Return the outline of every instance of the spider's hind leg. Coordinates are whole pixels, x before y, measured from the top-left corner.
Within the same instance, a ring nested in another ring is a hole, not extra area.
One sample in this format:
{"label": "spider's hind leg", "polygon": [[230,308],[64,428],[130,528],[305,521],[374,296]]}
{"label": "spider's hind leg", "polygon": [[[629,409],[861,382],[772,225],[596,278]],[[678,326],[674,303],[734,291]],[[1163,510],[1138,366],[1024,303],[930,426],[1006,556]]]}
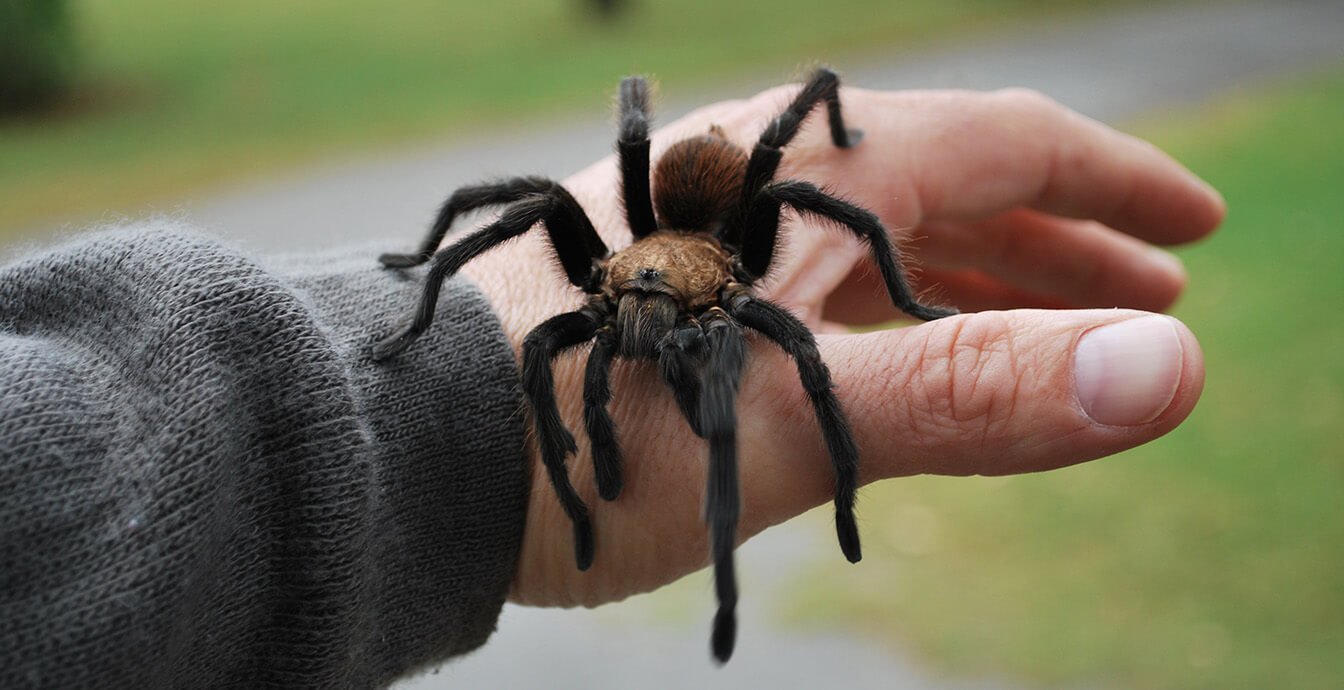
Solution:
{"label": "spider's hind leg", "polygon": [[859,142],[863,135],[861,130],[845,128],[839,98],[840,81],[838,75],[828,68],[818,68],[785,111],[772,121],[760,138],[759,146],[777,149],[783,148],[796,136],[804,119],[818,103],[824,101],[827,107],[828,125],[833,145],[842,148],[850,148]]}
{"label": "spider's hind leg", "polygon": [[558,184],[548,179],[539,177],[515,177],[500,182],[462,187],[454,191],[441,207],[428,233],[417,252],[409,254],[386,253],[377,258],[382,265],[389,268],[408,268],[428,262],[440,245],[454,221],[461,214],[489,206],[513,203],[531,194],[545,193]]}
{"label": "spider's hind leg", "polygon": [[[839,98],[839,76],[827,68],[818,68],[786,109],[772,120],[760,137],[748,161],[740,204],[740,211],[744,216],[761,190],[773,180],[783,155],[781,150],[794,139],[807,115],[821,102],[826,102],[828,124],[832,143],[839,148],[852,148],[863,138],[862,130],[846,128]],[[738,246],[740,237],[723,237],[730,244]]]}

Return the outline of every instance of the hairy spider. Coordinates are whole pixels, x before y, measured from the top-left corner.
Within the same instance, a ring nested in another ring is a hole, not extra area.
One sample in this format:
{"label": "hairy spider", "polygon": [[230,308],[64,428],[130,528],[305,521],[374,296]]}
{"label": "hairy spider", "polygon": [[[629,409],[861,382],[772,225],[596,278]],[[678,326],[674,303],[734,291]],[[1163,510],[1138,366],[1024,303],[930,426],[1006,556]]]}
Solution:
{"label": "hairy spider", "polygon": [[[569,481],[565,459],[578,448],[557,412],[551,363],[559,352],[593,340],[586,367],[583,401],[599,496],[615,500],[622,489],[621,450],[606,404],[612,399],[608,373],[614,357],[655,360],[691,429],[709,443],[705,517],[710,529],[718,609],[713,624],[712,653],[721,663],[730,657],[735,643],[737,590],[732,553],[740,510],[735,403],[746,355],[743,326],[756,331],[791,355],[814,410],[835,471],[835,519],[840,548],[851,563],[861,559],[860,542],[854,515],[858,457],[856,445],[811,331],[788,311],[756,295],[751,286],[766,274],[774,257],[782,207],[830,221],[851,231],[867,244],[893,303],[911,316],[930,321],[956,312],[919,303],[912,295],[893,244],[876,215],[801,181],[772,181],[786,146],[816,105],[825,102],[832,144],[843,149],[857,144],[862,134],[843,125],[837,75],[819,68],[785,110],[770,123],[750,154],[726,140],[719,127],[671,146],[650,175],[648,88],[642,77],[627,78],[620,84],[618,146],[624,208],[634,243],[612,254],[575,198],[555,181],[528,176],[459,189],[445,202],[418,253],[381,255],[383,266],[401,268],[431,262],[417,310],[400,330],[375,346],[374,357],[381,360],[405,350],[431,323],[442,282],[470,260],[541,223],[569,281],[591,296],[582,308],[547,319],[528,334],[523,345],[522,384],[531,407],[543,464],[573,529],[578,569],[585,570],[593,563],[594,543],[588,509]],[[508,204],[499,219],[443,249],[435,251],[458,214],[482,207]]]}

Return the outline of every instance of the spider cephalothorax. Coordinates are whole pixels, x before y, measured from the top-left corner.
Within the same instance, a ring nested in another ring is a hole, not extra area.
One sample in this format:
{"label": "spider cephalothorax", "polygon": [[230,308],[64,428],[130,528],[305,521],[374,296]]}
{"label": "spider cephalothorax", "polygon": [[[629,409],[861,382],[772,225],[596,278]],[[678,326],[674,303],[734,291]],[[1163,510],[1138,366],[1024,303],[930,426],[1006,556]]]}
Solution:
{"label": "spider cephalothorax", "polygon": [[[860,560],[860,543],[853,512],[857,482],[857,449],[811,332],[789,312],[755,294],[752,286],[766,273],[774,257],[782,207],[824,219],[849,230],[866,243],[895,306],[925,321],[955,312],[915,301],[886,231],[874,214],[801,181],[772,181],[783,152],[815,105],[825,102],[832,144],[845,149],[859,142],[860,132],[844,128],[836,74],[818,69],[785,111],[770,123],[750,154],[729,142],[717,128],[670,146],[650,175],[648,92],[644,80],[632,77],[621,82],[619,152],[624,207],[634,243],[611,254],[577,201],[560,184],[535,176],[458,189],[444,205],[418,253],[380,256],[385,267],[406,267],[431,262],[417,311],[399,331],[375,346],[374,357],[384,360],[407,348],[431,323],[442,281],[478,255],[541,224],[569,281],[590,295],[583,308],[547,319],[526,336],[523,349],[523,387],[531,407],[543,464],[574,530],[577,567],[587,570],[594,557],[593,533],[587,507],[569,482],[565,459],[577,446],[559,416],[550,363],[560,351],[593,341],[585,372],[584,411],[600,497],[615,501],[621,490],[621,451],[607,405],[611,397],[609,370],[614,357],[656,360],[691,428],[709,444],[705,516],[710,528],[718,605],[711,645],[716,659],[727,661],[734,646],[737,591],[732,558],[740,507],[736,437],[736,397],[746,357],[744,326],[759,333],[791,355],[814,410],[836,474],[836,530],[842,550],[850,561]],[[438,247],[457,214],[490,205],[507,205],[499,219],[439,251]]]}

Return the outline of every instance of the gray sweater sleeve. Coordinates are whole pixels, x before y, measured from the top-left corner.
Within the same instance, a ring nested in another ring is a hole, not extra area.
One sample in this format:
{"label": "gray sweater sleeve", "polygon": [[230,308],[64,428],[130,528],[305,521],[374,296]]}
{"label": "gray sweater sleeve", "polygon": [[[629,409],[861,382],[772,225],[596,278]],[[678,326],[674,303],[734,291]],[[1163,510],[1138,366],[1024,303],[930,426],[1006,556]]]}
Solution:
{"label": "gray sweater sleeve", "polygon": [[432,331],[393,363],[375,365],[368,356],[370,344],[393,328],[417,300],[420,275],[381,270],[369,251],[263,264],[190,231],[138,228],[103,233],[0,267],[0,687],[378,687],[410,671],[478,647],[493,630],[519,552],[528,484],[514,355],[483,296],[465,281],[448,284]]}

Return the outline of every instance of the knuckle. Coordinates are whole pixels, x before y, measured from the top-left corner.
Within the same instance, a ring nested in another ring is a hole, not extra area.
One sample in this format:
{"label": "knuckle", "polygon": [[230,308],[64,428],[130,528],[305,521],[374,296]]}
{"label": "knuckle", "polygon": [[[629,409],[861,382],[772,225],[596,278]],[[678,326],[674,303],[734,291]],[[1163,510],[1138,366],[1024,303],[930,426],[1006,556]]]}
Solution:
{"label": "knuckle", "polygon": [[700,120],[708,122],[725,117],[742,110],[748,106],[748,102],[743,99],[728,99],[697,108],[687,115],[687,119]]}
{"label": "knuckle", "polygon": [[731,98],[731,100],[721,101],[695,109],[687,116],[688,120],[694,120],[698,126],[719,125],[724,125],[724,121],[732,121],[742,117],[743,113],[750,112],[754,107],[754,102],[745,98]]}
{"label": "knuckle", "polygon": [[911,430],[919,438],[930,444],[945,445],[951,438],[962,444],[977,438],[985,445],[993,438],[1001,438],[1015,422],[1022,374],[1014,341],[1014,329],[1002,318],[960,317],[933,323],[916,355],[920,359],[908,370],[912,378],[906,388]]}
{"label": "knuckle", "polygon": [[1035,115],[1050,114],[1058,111],[1060,107],[1057,102],[1042,92],[1034,89],[1022,87],[1012,87],[993,92],[992,97],[1003,105]]}
{"label": "knuckle", "polygon": [[748,101],[739,99],[722,101],[697,108],[670,124],[657,130],[652,136],[656,147],[665,147],[683,138],[703,133],[710,126],[719,126],[725,130],[730,140],[740,143],[743,135],[740,123],[750,109]]}

